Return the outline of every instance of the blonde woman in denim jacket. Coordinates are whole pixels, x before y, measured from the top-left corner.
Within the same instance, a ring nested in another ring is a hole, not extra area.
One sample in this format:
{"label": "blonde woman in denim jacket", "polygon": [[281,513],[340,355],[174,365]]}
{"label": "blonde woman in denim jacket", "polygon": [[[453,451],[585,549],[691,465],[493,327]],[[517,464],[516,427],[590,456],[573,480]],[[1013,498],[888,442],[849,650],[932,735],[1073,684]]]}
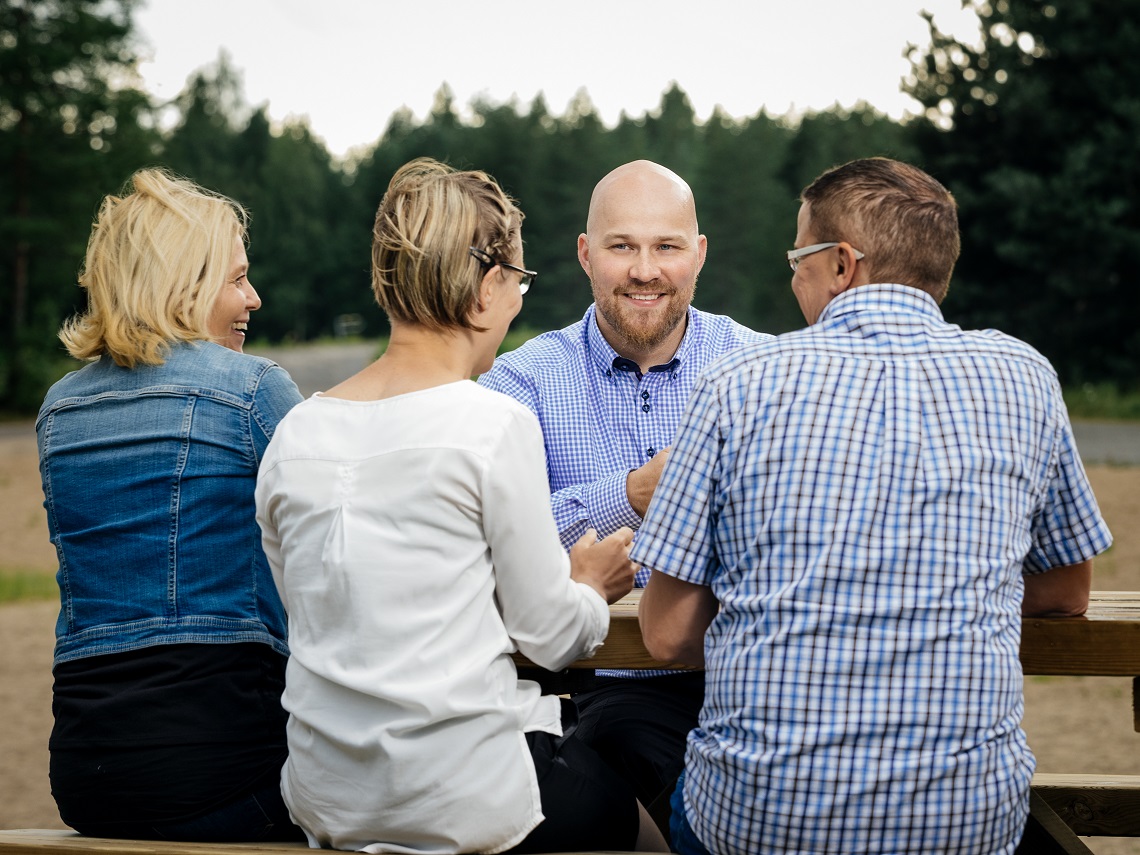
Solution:
{"label": "blonde woman in denim jacket", "polygon": [[286,755],[285,716],[280,704],[287,650],[284,614],[261,547],[253,500],[258,464],[279,420],[302,398],[286,372],[270,361],[241,354],[250,314],[262,304],[248,277],[245,211],[234,202],[158,170],[139,171],[124,196],[105,199],[92,232],[80,281],[88,295],[88,310],[66,324],[59,335],[72,356],[90,362],[52,386],[36,420],[40,465],[50,533],[58,554],[61,607],[56,629],[51,767],[52,790],[64,822],[87,835],[195,840],[302,839],[281,801],[277,778]]}

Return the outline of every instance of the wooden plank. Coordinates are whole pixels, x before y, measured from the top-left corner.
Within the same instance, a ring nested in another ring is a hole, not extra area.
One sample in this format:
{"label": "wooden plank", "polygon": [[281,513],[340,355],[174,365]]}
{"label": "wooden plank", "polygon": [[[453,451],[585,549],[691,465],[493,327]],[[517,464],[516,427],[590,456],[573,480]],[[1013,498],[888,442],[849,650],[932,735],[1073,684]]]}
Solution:
{"label": "wooden plank", "polygon": [[[0,830],[0,854],[5,855],[256,855],[261,852],[270,855],[296,855],[300,852],[310,851],[305,843],[198,843],[163,841],[143,841],[85,837],[71,831],[36,829]],[[631,855],[611,851],[589,855]],[[549,855],[587,855],[579,852],[562,852]]]}
{"label": "wooden plank", "polygon": [[1140,592],[1095,592],[1090,595],[1090,606],[1085,616],[1073,618],[1027,618],[1023,620],[1021,650],[1021,660],[1025,674],[1075,675],[1082,676],[1140,676]]}
{"label": "wooden plank", "polygon": [[1096,621],[1083,618],[1062,619],[1027,619],[1023,621],[1021,658],[1024,674],[1133,677],[1140,674],[1140,621],[1133,619]]}
{"label": "wooden plank", "polygon": [[[1140,677],[1140,592],[1093,592],[1086,616],[1072,618],[1025,618],[1022,623],[1021,660],[1025,674]],[[644,648],[637,619],[637,608],[642,590],[637,589],[611,607],[611,628],[605,644],[593,659],[578,660],[569,667],[576,669],[619,668],[629,669],[680,668],[685,666],[654,660]],[[531,664],[517,653],[514,659],[521,665]]]}
{"label": "wooden plank", "polygon": [[1021,840],[1014,855],[1092,855],[1091,851],[1076,835],[1073,831],[1036,792],[1030,791],[1030,815]]}
{"label": "wooden plank", "polygon": [[34,829],[0,830],[0,852],[4,855],[78,855],[83,852],[92,855],[221,855],[225,853],[239,853],[243,855],[296,855],[309,849],[306,843],[239,843],[211,844],[186,842],[125,840],[85,837],[73,831]]}
{"label": "wooden plank", "polygon": [[[569,669],[623,669],[634,670],[657,669],[694,670],[689,666],[676,663],[662,662],[652,658],[645,648],[637,618],[637,611],[643,589],[635,589],[630,594],[610,606],[610,629],[604,644],[594,658],[578,660],[570,664]],[[514,654],[515,663],[522,667],[534,667],[522,654]]]}
{"label": "wooden plank", "polygon": [[1117,775],[1036,773],[1031,787],[1076,834],[1088,836],[1132,837],[1140,836],[1140,776]]}

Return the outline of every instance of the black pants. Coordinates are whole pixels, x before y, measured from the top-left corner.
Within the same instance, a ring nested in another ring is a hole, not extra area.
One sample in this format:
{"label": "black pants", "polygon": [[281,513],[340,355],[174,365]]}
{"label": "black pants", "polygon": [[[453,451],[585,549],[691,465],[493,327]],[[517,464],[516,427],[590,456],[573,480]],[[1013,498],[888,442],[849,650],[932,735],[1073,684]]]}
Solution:
{"label": "black pants", "polygon": [[639,831],[639,818],[633,793],[629,785],[578,739],[576,729],[578,716],[574,704],[562,699],[563,734],[560,738],[544,732],[526,733],[526,739],[534,761],[544,819],[511,853],[611,850],[629,851],[634,849]]}
{"label": "black pants", "polygon": [[[223,803],[195,816],[179,819],[126,821],[92,819],[92,796],[80,801],[81,819],[73,819],[71,807],[75,802],[73,793],[66,798],[56,796],[63,821],[85,836],[136,839],[205,842],[248,842],[305,841],[305,835],[291,820],[280,791],[280,772],[275,770],[264,775],[246,790],[231,797]],[[124,801],[113,794],[111,803],[121,813]],[[77,760],[69,756],[71,768],[77,767]],[[98,763],[103,767],[111,763]]]}
{"label": "black pants", "polygon": [[699,671],[636,679],[598,677],[595,688],[572,696],[579,712],[578,736],[587,745],[594,749],[608,765],[630,784],[636,796],[659,824],[667,826],[670,797],[677,779],[683,768],[687,735],[696,725],[704,697],[704,671]]}

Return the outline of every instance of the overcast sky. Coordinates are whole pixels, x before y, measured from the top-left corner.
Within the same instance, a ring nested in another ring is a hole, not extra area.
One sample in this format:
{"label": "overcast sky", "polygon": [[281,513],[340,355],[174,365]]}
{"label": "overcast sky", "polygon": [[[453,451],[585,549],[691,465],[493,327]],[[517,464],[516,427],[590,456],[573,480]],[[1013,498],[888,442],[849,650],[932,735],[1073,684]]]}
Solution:
{"label": "overcast sky", "polygon": [[516,98],[524,107],[541,91],[552,114],[561,115],[577,92],[584,89],[604,122],[612,125],[623,112],[637,118],[658,105],[662,94],[674,80],[689,97],[699,119],[706,119],[717,104],[734,117],[753,116],[763,107],[773,114],[868,102],[896,119],[919,107],[898,89],[910,66],[903,55],[907,43],[929,44],[929,32],[919,13],[930,9],[939,28],[973,40],[977,18],[961,11],[961,0],[778,0],[578,0],[572,3],[543,0],[400,0],[144,0],[134,18],[143,38],[141,71],[146,88],[161,99],[176,96],[194,71],[216,60],[223,48],[242,75],[247,102],[266,105],[273,120],[304,116],[334,155],[378,140],[393,112],[405,106],[420,120],[429,113],[435,92],[446,81],[462,109],[477,95],[500,104]]}

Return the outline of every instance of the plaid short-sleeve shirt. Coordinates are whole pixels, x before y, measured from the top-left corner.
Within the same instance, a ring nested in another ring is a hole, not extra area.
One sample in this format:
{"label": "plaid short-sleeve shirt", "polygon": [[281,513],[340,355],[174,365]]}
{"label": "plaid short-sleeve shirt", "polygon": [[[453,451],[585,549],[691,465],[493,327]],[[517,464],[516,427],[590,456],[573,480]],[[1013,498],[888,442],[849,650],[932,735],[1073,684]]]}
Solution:
{"label": "plaid short-sleeve shirt", "polygon": [[1079,459],[1054,371],[1030,346],[995,331],[967,332],[945,322],[934,300],[918,290],[891,284],[853,288],[829,303],[815,326],[733,353],[701,376],[680,427],[674,450],[633,550],[634,561],[685,581],[710,587],[721,607],[705,638],[706,702],[688,744],[685,805],[696,834],[717,853],[1012,853],[1024,826],[1034,759],[1020,727],[1023,703],[1019,648],[1022,575],[1086,560],[1112,543]]}

